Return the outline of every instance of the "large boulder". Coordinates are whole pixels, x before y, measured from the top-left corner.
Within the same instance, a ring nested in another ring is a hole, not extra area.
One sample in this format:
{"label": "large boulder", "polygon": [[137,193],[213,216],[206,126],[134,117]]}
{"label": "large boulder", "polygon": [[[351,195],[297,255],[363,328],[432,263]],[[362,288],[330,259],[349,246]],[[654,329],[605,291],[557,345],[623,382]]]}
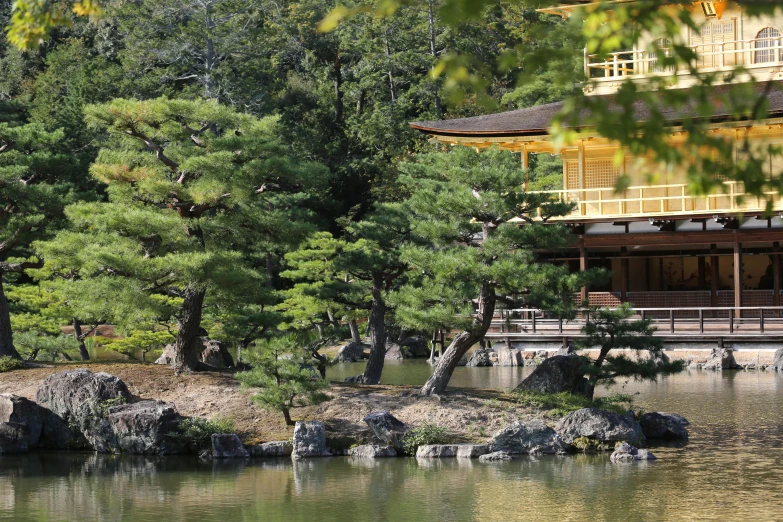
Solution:
{"label": "large boulder", "polygon": [[46,378],[36,394],[35,399],[38,404],[50,410],[65,421],[68,425],[73,426],[83,435],[89,447],[99,452],[112,452],[113,433],[107,419],[108,411],[111,406],[129,402],[132,397],[125,383],[117,377],[104,372],[94,373],[86,369],[76,369],[56,373]]}
{"label": "large boulder", "polygon": [[483,455],[490,453],[489,445],[485,444],[463,444],[458,446],[457,455],[455,455],[459,458],[477,458]]}
{"label": "large boulder", "polygon": [[326,447],[326,432],[325,423],[318,421],[308,421],[306,422],[297,422],[294,429],[293,442],[292,458],[296,459],[329,456]]}
{"label": "large boulder", "polygon": [[525,365],[524,364],[520,350],[511,349],[504,347],[500,347],[497,351],[497,366],[512,367]]}
{"label": "large boulder", "polygon": [[355,458],[366,458],[370,459],[379,458],[388,458],[397,456],[396,450],[390,446],[382,446],[374,444],[368,444],[350,448],[347,452],[348,455]]}
{"label": "large boulder", "polygon": [[428,358],[430,354],[430,349],[428,340],[424,336],[416,335],[414,336],[408,337],[399,344],[404,347],[411,357],[416,358]]}
{"label": "large boulder", "polygon": [[28,451],[29,447],[28,443],[30,436],[27,426],[23,424],[14,422],[4,422],[0,424],[0,455],[5,454],[24,453]]}
{"label": "large boulder", "polygon": [[402,360],[408,357],[405,349],[398,345],[394,343],[387,343],[386,346],[385,360]]}
{"label": "large boulder", "polygon": [[610,457],[610,461],[615,463],[639,461],[656,460],[656,456],[647,449],[639,449],[626,442],[621,442],[615,449]]}
{"label": "large boulder", "polygon": [[416,458],[449,458],[456,457],[459,450],[459,445],[420,445],[417,449],[416,454]]}
{"label": "large boulder", "polygon": [[173,361],[175,357],[175,345],[169,344],[165,346],[161,355],[155,362],[155,364],[162,365],[170,365]]}
{"label": "large boulder", "polygon": [[293,451],[293,444],[289,441],[273,441],[248,447],[248,451],[252,457],[270,458],[273,457],[286,457],[291,455]]}
{"label": "large boulder", "polygon": [[702,366],[703,369],[712,370],[716,370],[739,369],[740,367],[737,363],[733,355],[733,350],[725,348],[713,348],[706,362]]}
{"label": "large boulder", "polygon": [[402,450],[402,439],[409,429],[407,425],[399,420],[387,411],[373,412],[365,416],[363,420],[369,427],[377,438],[384,443],[392,446],[398,450]]}
{"label": "large boulder", "polygon": [[369,349],[367,346],[359,342],[351,342],[340,348],[333,361],[336,363],[344,363],[357,362],[368,357],[365,353],[365,349]]}
{"label": "large boulder", "polygon": [[245,448],[236,434],[211,434],[212,453],[211,457],[215,459],[236,458],[248,458],[250,455],[246,448]]}
{"label": "large boulder", "polygon": [[580,394],[584,393],[588,386],[588,382],[584,377],[583,369],[587,361],[581,356],[561,356],[557,355],[546,359],[526,378],[517,386],[517,390],[551,394],[565,392]]}
{"label": "large boulder", "polygon": [[641,427],[637,421],[630,415],[624,415],[594,408],[583,408],[569,414],[559,421],[555,429],[562,439],[569,444],[573,444],[575,440],[583,437],[597,442],[616,442],[627,441],[633,443],[639,443],[645,440]]}
{"label": "large boulder", "polygon": [[26,426],[28,436],[27,445],[34,448],[39,442],[43,429],[44,410],[36,403],[26,398],[14,395],[6,394],[0,394],[0,423],[11,423],[22,424]]}
{"label": "large boulder", "polygon": [[471,367],[487,367],[492,366],[492,362],[490,358],[490,350],[485,348],[480,348],[473,353],[467,362],[466,366]]}
{"label": "large boulder", "polygon": [[686,427],[690,424],[685,418],[679,415],[660,412],[650,412],[641,416],[639,420],[643,433],[647,439],[688,440],[688,433]]}
{"label": "large boulder", "polygon": [[492,453],[501,451],[511,454],[563,454],[569,450],[569,446],[558,434],[554,429],[548,426],[541,419],[532,419],[524,422],[516,421],[496,432],[489,443],[489,449]]}
{"label": "large boulder", "polygon": [[181,418],[180,414],[173,403],[153,400],[146,400],[135,403],[119,405],[110,407],[108,411],[108,423],[114,436],[110,444],[113,451],[132,454],[151,455],[155,454],[162,455],[182,452],[181,445],[171,436],[177,432]]}
{"label": "large boulder", "polygon": [[210,340],[204,343],[204,349],[201,354],[200,358],[203,363],[214,368],[223,369],[234,368],[234,361],[225,344],[218,341]]}
{"label": "large boulder", "polygon": [[498,451],[483,455],[478,458],[479,462],[485,463],[486,462],[503,462],[512,460],[512,456],[508,453],[503,451]]}

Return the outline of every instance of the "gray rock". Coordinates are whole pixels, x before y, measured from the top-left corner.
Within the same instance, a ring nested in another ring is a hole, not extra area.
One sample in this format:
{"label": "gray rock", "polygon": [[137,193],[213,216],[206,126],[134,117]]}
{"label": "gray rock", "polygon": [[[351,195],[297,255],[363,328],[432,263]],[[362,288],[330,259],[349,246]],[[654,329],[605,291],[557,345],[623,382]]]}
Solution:
{"label": "gray rock", "polygon": [[370,348],[359,342],[352,342],[342,346],[332,361],[336,363],[342,363],[357,362],[368,357],[365,353],[365,350]]}
{"label": "gray rock", "polygon": [[292,457],[294,459],[308,458],[328,456],[329,454],[326,449],[326,432],[325,423],[318,421],[309,421],[305,422],[297,422],[294,429]]}
{"label": "gray rock", "polygon": [[404,349],[398,345],[394,343],[387,343],[386,348],[385,360],[402,360],[406,358],[406,354]]}
{"label": "gray rock", "polygon": [[115,439],[109,442],[112,450],[124,453],[146,455],[162,455],[182,452],[183,448],[171,435],[177,432],[181,417],[173,403],[151,400],[146,400],[135,403],[120,405],[109,408],[108,415],[108,422]]}
{"label": "gray rock", "polygon": [[601,442],[629,441],[634,443],[638,443],[645,440],[641,427],[637,421],[630,415],[623,415],[594,408],[585,408],[572,412],[559,421],[554,429],[566,443],[573,444],[577,438],[584,437]]}
{"label": "gray rock", "polygon": [[572,342],[569,342],[566,346],[559,349],[554,355],[555,356],[569,356],[576,355],[576,351]]}
{"label": "gray rock", "polygon": [[483,455],[478,458],[479,462],[499,462],[508,461],[512,460],[512,456],[508,453],[503,451],[498,451]]}
{"label": "gray rock", "polygon": [[490,350],[485,348],[480,348],[474,352],[470,358],[467,362],[466,366],[471,367],[487,367],[492,366],[492,362],[490,358]]}
{"label": "gray rock", "polygon": [[554,429],[548,426],[541,419],[532,419],[524,422],[516,421],[495,433],[489,444],[490,451],[495,452],[501,451],[511,454],[563,454],[569,450],[569,446],[558,434]]}
{"label": "gray rock", "polygon": [[549,356],[549,352],[544,350],[539,350],[537,351],[536,352],[536,359],[547,359]]}
{"label": "gray rock", "polygon": [[733,355],[733,350],[725,348],[713,348],[706,362],[700,366],[707,370],[715,370],[738,369],[740,368]]}
{"label": "gray rock", "polygon": [[204,449],[199,452],[199,459],[204,461],[208,461],[212,460],[212,450],[210,449]]}
{"label": "gray rock", "polygon": [[773,363],[771,367],[774,370],[779,371],[783,371],[783,348],[779,348],[774,354]]}
{"label": "gray rock", "polygon": [[459,449],[459,445],[420,445],[417,450],[416,454],[416,458],[451,458],[456,457]]}
{"label": "gray rock", "polygon": [[61,417],[46,408],[41,408],[42,422],[42,428],[41,437],[38,443],[39,448],[55,450],[76,450],[83,449],[87,446],[87,442],[79,431],[71,429],[71,426]]}
{"label": "gray rock", "polygon": [[464,444],[458,446],[457,455],[455,455],[459,458],[477,458],[483,455],[490,453],[489,445],[485,444]]}
{"label": "gray rock", "polygon": [[347,454],[352,457],[359,458],[388,458],[397,456],[396,450],[390,446],[381,446],[373,444],[366,445],[363,445],[348,449]]}
{"label": "gray rock", "polygon": [[412,358],[428,358],[430,354],[430,349],[428,340],[423,336],[417,335],[415,336],[407,337],[400,345],[405,348]]}
{"label": "gray rock", "polygon": [[645,449],[638,449],[627,442],[623,442],[617,446],[610,457],[610,461],[615,463],[639,461],[656,460],[655,455]]}
{"label": "gray rock", "polygon": [[236,434],[212,434],[211,438],[212,450],[211,454],[213,459],[238,458],[248,458],[250,455],[246,448],[245,448]]}
{"label": "gray rock", "polygon": [[202,362],[214,368],[223,369],[234,368],[234,360],[224,344],[218,341],[209,340],[204,342],[205,347],[200,356]]}
{"label": "gray rock", "polygon": [[511,349],[504,347],[500,347],[497,351],[497,358],[498,356],[497,364],[498,366],[509,367],[522,366],[523,364],[522,354],[519,350]]}
{"label": "gray rock", "polygon": [[53,374],[46,378],[36,394],[35,399],[38,404],[49,409],[69,425],[75,427],[85,439],[89,447],[99,452],[112,452],[113,433],[107,419],[109,406],[131,401],[132,397],[125,383],[117,377],[104,372],[94,373],[86,369],[76,369]]}
{"label": "gray rock", "polygon": [[4,422],[0,424],[0,454],[26,453],[29,449],[28,443],[30,436],[27,426],[23,424],[14,422]]}
{"label": "gray rock", "polygon": [[409,429],[407,425],[399,420],[387,411],[373,412],[364,417],[363,421],[367,424],[377,438],[382,442],[393,447],[399,451],[402,451],[402,439]]}
{"label": "gray rock", "polygon": [[165,346],[163,351],[161,355],[155,362],[155,364],[162,365],[169,365],[173,362],[174,358],[174,353],[175,347],[172,343]]}
{"label": "gray rock", "polygon": [[690,424],[685,418],[679,415],[659,412],[651,412],[641,416],[639,420],[642,430],[646,438],[653,439],[687,440],[689,435],[686,426]]}
{"label": "gray rock", "polygon": [[557,355],[545,360],[526,378],[517,386],[518,390],[540,393],[555,393],[568,392],[576,394],[583,394],[589,386],[588,381],[584,377],[583,369],[587,361],[581,356],[561,356]]}
{"label": "gray rock", "polygon": [[43,408],[34,402],[26,398],[14,395],[6,394],[0,395],[0,423],[11,423],[22,424],[26,426],[28,431],[28,438],[27,443],[28,447],[35,447],[39,442],[43,429]]}
{"label": "gray rock", "polygon": [[248,447],[248,451],[252,457],[268,458],[271,457],[281,457],[290,456],[293,451],[293,444],[289,441],[273,441]]}

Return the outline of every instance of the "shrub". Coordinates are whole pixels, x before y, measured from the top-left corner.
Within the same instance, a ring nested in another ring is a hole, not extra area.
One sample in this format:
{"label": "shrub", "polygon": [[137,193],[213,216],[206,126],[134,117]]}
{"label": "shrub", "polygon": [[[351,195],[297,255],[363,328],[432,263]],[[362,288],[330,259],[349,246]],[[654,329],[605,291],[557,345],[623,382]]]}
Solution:
{"label": "shrub", "polygon": [[178,433],[170,435],[174,438],[184,443],[189,446],[197,449],[201,449],[207,447],[211,444],[211,438],[213,434],[219,434],[234,433],[236,429],[235,423],[231,420],[218,418],[214,419],[206,419],[197,417],[182,419],[178,429]]}
{"label": "shrub", "polygon": [[410,430],[405,434],[402,440],[402,444],[404,452],[409,455],[414,455],[420,445],[439,444],[444,444],[451,441],[445,429],[439,426],[427,424]]}
{"label": "shrub", "polygon": [[551,416],[560,417],[583,408],[597,408],[624,414],[628,412],[630,404],[634,399],[629,395],[615,394],[607,397],[601,397],[592,400],[580,395],[564,392],[553,394],[547,394],[532,392],[522,391],[515,393],[517,402],[521,405],[541,410],[546,410]]}
{"label": "shrub", "polygon": [[0,373],[6,372],[22,368],[24,365],[23,361],[12,357],[6,356],[2,356],[0,359]]}

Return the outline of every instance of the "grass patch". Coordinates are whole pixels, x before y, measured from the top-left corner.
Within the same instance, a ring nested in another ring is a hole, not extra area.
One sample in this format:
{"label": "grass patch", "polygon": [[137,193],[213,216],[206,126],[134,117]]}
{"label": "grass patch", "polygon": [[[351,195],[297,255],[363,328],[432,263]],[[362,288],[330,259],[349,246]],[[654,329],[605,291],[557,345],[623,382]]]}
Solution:
{"label": "grass patch", "polygon": [[408,455],[415,455],[418,447],[422,445],[439,444],[444,444],[449,443],[451,439],[444,428],[434,425],[427,424],[410,430],[405,434],[402,440],[403,451]]}
{"label": "grass patch", "polygon": [[561,417],[583,408],[597,408],[623,414],[627,413],[633,401],[633,397],[622,394],[616,394],[591,400],[583,396],[564,392],[553,394],[546,394],[523,391],[513,393],[516,399],[520,405],[545,411],[555,417]]}
{"label": "grass patch", "polygon": [[24,361],[8,356],[2,356],[0,359],[0,373],[8,372],[14,370],[19,369],[24,367]]}

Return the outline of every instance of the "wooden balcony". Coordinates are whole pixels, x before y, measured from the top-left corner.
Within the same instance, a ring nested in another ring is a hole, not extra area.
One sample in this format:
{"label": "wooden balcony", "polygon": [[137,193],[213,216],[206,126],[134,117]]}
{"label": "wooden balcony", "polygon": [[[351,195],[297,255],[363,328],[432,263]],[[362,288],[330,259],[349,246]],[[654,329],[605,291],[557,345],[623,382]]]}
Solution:
{"label": "wooden balcony", "polygon": [[767,201],[771,201],[773,210],[783,210],[783,204],[777,194],[772,192],[766,193],[764,197],[748,196],[739,182],[723,182],[723,192],[706,195],[690,195],[685,184],[633,186],[619,192],[613,187],[532,192],[536,194],[550,194],[553,201],[568,202],[574,204],[576,208],[564,218],[585,218],[589,219],[635,217],[661,217],[674,214],[679,215],[714,214],[733,214],[741,212],[762,212],[766,209]]}

